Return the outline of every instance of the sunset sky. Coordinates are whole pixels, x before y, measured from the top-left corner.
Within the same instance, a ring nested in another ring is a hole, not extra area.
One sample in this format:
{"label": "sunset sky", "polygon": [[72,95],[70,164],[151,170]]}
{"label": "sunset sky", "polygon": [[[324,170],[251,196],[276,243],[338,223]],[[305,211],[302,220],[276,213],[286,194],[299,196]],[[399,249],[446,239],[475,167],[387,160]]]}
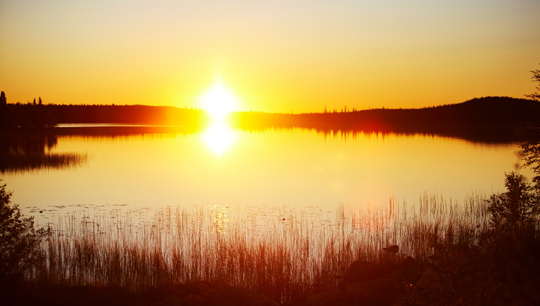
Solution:
{"label": "sunset sky", "polygon": [[535,91],[529,70],[540,69],[540,1],[536,0],[368,1],[354,0],[270,1],[248,0],[225,1],[209,0],[188,1],[104,0],[83,1],[71,0],[0,0],[0,90],[5,92],[9,103],[25,103],[39,97],[46,103],[69,104],[137,104],[200,107],[200,98],[218,77],[239,99],[238,109],[274,112],[306,112],[339,109],[346,105],[348,109],[419,107],[461,102],[476,97],[497,95],[519,97]]}

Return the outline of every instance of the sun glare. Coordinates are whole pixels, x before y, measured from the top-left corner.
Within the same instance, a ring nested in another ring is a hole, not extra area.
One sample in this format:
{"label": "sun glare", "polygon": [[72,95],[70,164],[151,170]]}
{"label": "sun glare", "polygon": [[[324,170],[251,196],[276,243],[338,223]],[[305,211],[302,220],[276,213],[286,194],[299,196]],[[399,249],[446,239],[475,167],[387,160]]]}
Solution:
{"label": "sun glare", "polygon": [[201,96],[200,101],[201,107],[210,115],[213,120],[222,121],[226,119],[231,112],[237,110],[238,106],[238,100],[229,88],[218,78],[214,83],[210,89],[209,89]]}
{"label": "sun glare", "polygon": [[204,132],[202,136],[202,139],[206,146],[217,155],[221,155],[229,149],[236,140],[236,136],[233,130],[225,123],[221,122],[222,123],[217,122],[209,126]]}

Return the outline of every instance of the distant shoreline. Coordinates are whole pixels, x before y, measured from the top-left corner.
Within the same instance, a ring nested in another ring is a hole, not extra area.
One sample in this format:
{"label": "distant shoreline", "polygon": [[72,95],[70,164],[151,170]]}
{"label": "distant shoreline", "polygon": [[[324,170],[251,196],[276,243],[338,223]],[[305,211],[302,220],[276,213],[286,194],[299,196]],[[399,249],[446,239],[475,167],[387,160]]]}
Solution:
{"label": "distant shoreline", "polygon": [[[535,131],[540,125],[540,102],[532,100],[503,97],[485,97],[470,100],[462,103],[417,109],[396,109],[344,110],[340,112],[289,114],[257,112],[237,112],[230,115],[230,126],[238,129],[250,131],[262,131],[270,129],[287,129],[296,128],[311,129],[324,134],[332,134],[341,133],[354,135],[360,133],[432,134],[447,137],[461,138],[477,142],[516,142],[527,138],[528,131]],[[164,133],[174,133],[189,134],[200,132],[211,121],[203,110],[182,108],[135,105],[22,105],[9,104],[3,107],[2,114],[5,118],[2,130],[12,133],[42,132],[60,135],[73,134],[98,135]]]}

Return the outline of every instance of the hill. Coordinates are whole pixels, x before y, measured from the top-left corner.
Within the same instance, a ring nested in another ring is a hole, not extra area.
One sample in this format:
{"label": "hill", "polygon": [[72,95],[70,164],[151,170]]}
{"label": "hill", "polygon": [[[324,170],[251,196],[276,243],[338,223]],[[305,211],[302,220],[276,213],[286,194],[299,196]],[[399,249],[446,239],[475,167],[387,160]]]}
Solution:
{"label": "hill", "polygon": [[424,131],[436,129],[461,128],[512,128],[529,123],[537,123],[540,119],[540,102],[532,100],[503,97],[486,97],[482,98],[476,98],[462,103],[417,109],[376,109],[347,112],[296,114],[238,113],[235,119],[240,126],[302,127],[320,129],[369,130],[392,131]]}

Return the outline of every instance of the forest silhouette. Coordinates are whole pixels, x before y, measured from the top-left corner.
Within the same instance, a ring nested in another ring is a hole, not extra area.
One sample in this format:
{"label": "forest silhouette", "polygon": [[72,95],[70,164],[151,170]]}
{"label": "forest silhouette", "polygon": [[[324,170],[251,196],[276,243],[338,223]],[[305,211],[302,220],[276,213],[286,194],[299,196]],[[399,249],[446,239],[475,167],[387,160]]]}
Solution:
{"label": "forest silhouette", "polygon": [[540,114],[540,102],[532,100],[503,97],[485,97],[472,99],[462,103],[415,109],[387,109],[383,108],[357,111],[348,111],[334,112],[291,114],[273,114],[257,112],[236,113],[236,120],[240,125],[253,126],[268,126],[283,127],[292,126],[322,129],[362,130],[371,131],[404,131],[418,132],[452,128],[511,128],[527,122],[537,122]]}
{"label": "forest silhouette", "polygon": [[[484,97],[469,100],[461,103],[414,109],[384,109],[352,110],[345,108],[340,111],[313,113],[290,114],[282,113],[268,113],[259,111],[239,112],[232,113],[231,121],[240,126],[300,127],[326,129],[328,128],[354,130],[426,130],[436,128],[464,128],[513,127],[522,122],[538,121],[540,113],[540,102],[532,100],[507,97]],[[49,127],[57,124],[76,123],[91,123],[173,125],[185,125],[205,123],[208,119],[205,111],[198,109],[137,105],[88,105],[18,104],[5,104],[1,106],[5,117],[4,127]]]}
{"label": "forest silhouette", "polygon": [[[504,143],[519,141],[527,138],[526,127],[538,126],[540,119],[540,101],[503,97],[475,98],[462,103],[414,109],[386,109],[352,110],[345,108],[340,111],[295,114],[271,113],[256,111],[231,113],[230,123],[234,128],[254,132],[262,132],[269,129],[285,129],[298,128],[311,129],[328,136],[355,137],[362,133],[401,134],[405,135],[422,134],[464,139],[475,142]],[[0,105],[2,117],[2,130],[12,132],[46,130],[57,135],[84,135],[98,137],[112,137],[126,135],[157,133],[172,133],[189,134],[201,132],[206,124],[211,120],[204,110],[183,108],[136,105],[95,105],[9,104]],[[134,126],[108,126],[64,127],[60,129],[51,129],[59,124],[116,124]]]}

